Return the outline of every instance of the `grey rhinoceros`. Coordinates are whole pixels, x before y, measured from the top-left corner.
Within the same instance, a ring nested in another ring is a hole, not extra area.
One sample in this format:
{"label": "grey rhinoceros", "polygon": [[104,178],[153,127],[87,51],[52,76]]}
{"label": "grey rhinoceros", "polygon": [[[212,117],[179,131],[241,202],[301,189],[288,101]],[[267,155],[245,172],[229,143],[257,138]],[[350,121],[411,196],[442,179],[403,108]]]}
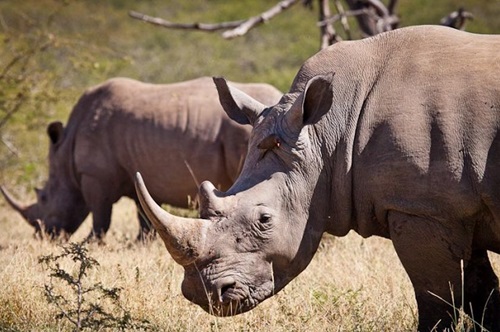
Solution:
{"label": "grey rhinoceros", "polygon": [[464,266],[464,311],[473,312],[475,320],[490,330],[500,330],[500,296],[497,277],[490,263],[487,250],[500,254],[500,36],[472,34],[438,26],[426,26],[398,29],[369,39],[337,43],[313,56],[301,67],[290,89],[276,105],[267,108],[220,78],[215,79],[222,105],[232,120],[253,125],[248,153],[241,174],[228,191],[220,192],[208,181],[200,185],[200,218],[180,218],[165,212],[151,198],[139,175],[136,184],[142,205],[173,258],[186,269],[181,289],[185,297],[211,313],[222,316],[238,314],[251,309],[280,290],[309,264],[325,231],[341,237],[352,229],[364,237],[375,235],[390,238],[414,288],[419,314],[419,330],[449,327],[453,316],[452,299],[461,299],[461,260]]}
{"label": "grey rhinoceros", "polygon": [[[241,169],[247,148],[250,129],[231,121],[221,107],[216,89],[210,76],[172,84],[149,84],[126,78],[114,78],[87,90],[75,106],[65,127],[59,122],[50,123],[47,130],[50,140],[49,163],[49,178],[44,188],[37,191],[37,203],[25,205],[18,202],[1,187],[3,193],[9,203],[32,225],[38,230],[42,228],[52,234],[64,233],[71,234],[76,230],[91,211],[93,217],[93,233],[99,237],[103,237],[110,225],[112,206],[120,197],[127,196],[137,201],[134,185],[134,175],[137,170],[145,174],[153,196],[157,201],[180,207],[186,207],[190,196],[193,200],[198,191],[197,179],[210,179],[222,188],[229,188]],[[283,94],[269,84],[234,84],[242,90],[269,105],[276,103]],[[148,223],[139,213],[140,238],[151,229]]]}

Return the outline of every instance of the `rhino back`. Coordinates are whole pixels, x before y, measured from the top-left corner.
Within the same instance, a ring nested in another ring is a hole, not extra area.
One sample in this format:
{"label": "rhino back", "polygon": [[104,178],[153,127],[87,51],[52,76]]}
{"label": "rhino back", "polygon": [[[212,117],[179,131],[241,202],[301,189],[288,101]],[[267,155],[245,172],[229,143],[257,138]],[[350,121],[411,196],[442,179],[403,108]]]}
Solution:
{"label": "rhino back", "polygon": [[[401,29],[364,41],[340,43],[313,57],[303,68],[304,77],[334,70],[334,106],[320,126],[326,141],[336,141],[336,151],[331,159],[333,171],[333,188],[347,189],[340,193],[332,193],[332,204],[338,207],[346,218],[352,219],[353,227],[363,236],[375,234],[387,236],[386,212],[393,209],[416,215],[424,212],[438,219],[459,220],[472,220],[486,214],[485,220],[500,222],[500,171],[500,86],[498,82],[500,67],[498,52],[500,48],[500,37],[470,34],[447,28],[427,26]],[[305,80],[299,76],[296,86],[303,86]]]}
{"label": "rhino back", "polygon": [[[225,190],[229,187],[236,176],[237,168],[228,170],[228,164],[237,164],[246,151],[246,145],[250,129],[229,121],[219,103],[217,94],[211,78],[206,77],[195,80],[172,84],[157,85],[144,83],[124,78],[112,79],[88,91],[75,108],[71,118],[79,119],[77,124],[68,123],[68,130],[73,124],[75,133],[75,163],[78,174],[89,174],[109,183],[116,191],[110,193],[115,201],[123,195],[136,197],[132,179],[136,171],[141,172],[149,185],[153,196],[157,201],[179,206],[187,206],[189,195],[192,199],[196,195],[199,182],[209,179]],[[233,147],[228,156],[224,149],[224,143],[229,139]],[[231,157],[238,161],[230,161]]]}

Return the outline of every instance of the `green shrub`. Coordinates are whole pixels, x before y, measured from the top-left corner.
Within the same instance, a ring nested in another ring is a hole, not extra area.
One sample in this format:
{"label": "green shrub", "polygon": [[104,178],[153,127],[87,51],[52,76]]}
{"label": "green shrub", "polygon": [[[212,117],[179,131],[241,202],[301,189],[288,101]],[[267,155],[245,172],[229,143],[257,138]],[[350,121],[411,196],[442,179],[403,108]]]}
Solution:
{"label": "green shrub", "polygon": [[[121,330],[136,329],[148,330],[151,326],[147,320],[137,320],[133,318],[129,310],[123,307],[120,301],[121,288],[117,287],[107,288],[99,282],[88,284],[86,279],[90,270],[99,268],[99,262],[89,255],[84,241],[61,246],[63,252],[57,256],[52,254],[40,257],[39,262],[49,271],[50,282],[44,285],[44,292],[47,302],[56,307],[57,313],[55,317],[57,321],[64,320],[74,326],[74,331],[80,331],[88,329],[94,331],[106,328],[112,328]],[[69,271],[61,264],[68,259],[76,264],[74,271]],[[70,289],[69,294],[57,290],[56,283],[61,287]]]}

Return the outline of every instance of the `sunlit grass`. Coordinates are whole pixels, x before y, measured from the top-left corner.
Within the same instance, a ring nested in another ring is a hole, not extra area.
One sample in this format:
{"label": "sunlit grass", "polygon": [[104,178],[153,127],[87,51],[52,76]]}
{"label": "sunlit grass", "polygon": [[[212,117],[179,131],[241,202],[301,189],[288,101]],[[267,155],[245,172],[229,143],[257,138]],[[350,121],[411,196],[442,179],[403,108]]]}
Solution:
{"label": "sunlit grass", "polygon": [[[174,82],[204,75],[222,75],[234,81],[259,81],[271,83],[286,91],[303,61],[317,50],[319,45],[318,29],[314,24],[316,14],[298,6],[242,38],[230,41],[223,40],[216,34],[163,30],[127,18],[127,11],[133,9],[180,22],[198,21],[213,22],[256,14],[269,7],[270,1],[225,2],[221,1],[89,1],[71,2],[65,7],[61,1],[41,0],[6,0],[0,2],[1,36],[5,43],[7,32],[20,34],[30,38],[38,34],[52,34],[59,43],[38,57],[30,73],[42,76],[55,99],[42,104],[27,102],[5,127],[0,128],[0,184],[6,185],[18,198],[34,200],[33,187],[42,185],[46,178],[48,145],[45,129],[49,121],[58,120],[65,122],[72,107],[86,88],[114,76],[126,76],[156,83]],[[338,240],[327,236],[310,266],[281,292],[248,313],[232,318],[215,318],[184,299],[180,292],[183,270],[172,261],[159,239],[145,246],[135,242],[138,229],[135,207],[129,200],[121,200],[115,209],[112,224],[104,246],[90,244],[89,250],[102,266],[90,275],[91,282],[101,282],[106,286],[123,288],[122,300],[136,318],[148,320],[161,331],[399,331],[415,330],[416,325],[416,307],[410,283],[399,262],[389,241],[378,238],[362,239],[354,233]],[[38,264],[38,257],[59,251],[57,243],[33,240],[31,227],[5,205],[5,200],[0,199],[0,330],[25,331],[39,331],[70,330],[70,326],[54,320],[55,311],[45,300],[42,287],[48,280],[47,272]],[[433,23],[456,7],[457,0],[441,1],[439,8],[433,1],[421,0],[398,4],[403,24]],[[470,26],[475,31],[499,33],[499,3],[495,1],[470,1],[465,9],[477,14]],[[81,241],[90,231],[91,225],[89,219],[70,240]],[[5,64],[13,54],[5,46],[0,53],[0,62]],[[60,5],[62,10],[50,21],[46,15]],[[495,270],[500,270],[499,256],[492,255]]]}
{"label": "sunlit grass", "polygon": [[[410,330],[415,327],[415,306],[409,281],[399,263],[389,241],[376,238],[365,240],[354,234],[338,239],[329,236],[325,238],[316,256],[308,268],[281,292],[263,303],[251,312],[231,318],[217,318],[209,315],[185,299],[179,291],[184,270],[173,262],[160,240],[144,245],[134,242],[138,226],[135,216],[135,205],[129,200],[123,199],[115,207],[112,224],[106,240],[106,245],[89,244],[89,253],[100,263],[100,267],[89,275],[89,282],[102,282],[106,287],[122,287],[121,300],[135,318],[148,320],[160,330],[239,331],[271,330],[276,331],[350,331],[358,329],[368,331],[395,331]],[[56,310],[46,303],[43,293],[43,286],[48,280],[48,274],[38,263],[38,256],[60,252],[58,244],[32,239],[32,229],[18,216],[4,206],[0,215],[0,224],[5,231],[0,235],[0,314],[0,328],[9,328],[21,330],[60,329],[67,330],[71,327],[63,322],[58,324],[54,318]],[[79,242],[91,231],[89,219],[70,240]]]}
{"label": "sunlit grass", "polygon": [[[138,226],[134,203],[127,199],[122,199],[115,207],[111,226],[105,245],[89,244],[89,254],[99,262],[100,267],[88,275],[90,284],[100,282],[106,287],[122,287],[121,301],[135,319],[148,320],[157,330],[166,331],[397,331],[414,331],[417,323],[416,306],[411,285],[393,249],[389,240],[373,237],[365,240],[353,233],[341,238],[325,236],[317,253],[308,268],[279,293],[249,312],[235,317],[219,318],[210,315],[184,298],[179,290],[183,275],[183,268],[174,263],[159,239],[145,245],[135,242]],[[37,261],[40,256],[60,252],[60,247],[55,243],[32,239],[32,228],[1,202],[0,225],[3,230],[0,236],[0,330],[71,330],[71,326],[63,321],[58,323],[54,318],[58,310],[49,305],[44,297],[43,287],[48,281],[48,274]],[[70,241],[82,241],[90,231],[90,220],[87,220]],[[500,267],[499,255],[491,255],[494,267],[498,271]]]}

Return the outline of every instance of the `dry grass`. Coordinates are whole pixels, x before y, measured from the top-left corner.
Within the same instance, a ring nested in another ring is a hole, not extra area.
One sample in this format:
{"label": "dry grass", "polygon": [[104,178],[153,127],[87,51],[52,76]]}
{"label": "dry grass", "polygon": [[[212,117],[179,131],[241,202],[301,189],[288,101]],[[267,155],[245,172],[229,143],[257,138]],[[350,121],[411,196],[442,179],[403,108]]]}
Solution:
{"label": "dry grass", "polygon": [[[209,315],[185,299],[180,292],[183,270],[172,261],[159,239],[148,245],[139,245],[134,242],[138,227],[135,217],[135,208],[131,201],[123,199],[115,207],[111,229],[105,247],[94,244],[89,245],[89,252],[100,264],[99,269],[90,273],[89,278],[92,283],[101,282],[108,287],[122,287],[121,301],[135,318],[149,320],[156,329],[163,331],[413,331],[416,326],[416,306],[410,284],[389,241],[378,238],[364,240],[354,234],[341,238],[326,237],[310,266],[281,292],[248,313],[231,318],[217,318]],[[0,213],[0,304],[0,330],[38,331],[71,330],[71,325],[55,321],[56,309],[46,303],[43,293],[43,285],[49,282],[48,274],[38,262],[38,256],[61,252],[57,244],[32,239],[32,229],[4,205]],[[82,240],[90,231],[90,220],[87,220],[80,230],[72,237],[72,241]],[[499,264],[498,257],[494,257],[497,268]]]}

